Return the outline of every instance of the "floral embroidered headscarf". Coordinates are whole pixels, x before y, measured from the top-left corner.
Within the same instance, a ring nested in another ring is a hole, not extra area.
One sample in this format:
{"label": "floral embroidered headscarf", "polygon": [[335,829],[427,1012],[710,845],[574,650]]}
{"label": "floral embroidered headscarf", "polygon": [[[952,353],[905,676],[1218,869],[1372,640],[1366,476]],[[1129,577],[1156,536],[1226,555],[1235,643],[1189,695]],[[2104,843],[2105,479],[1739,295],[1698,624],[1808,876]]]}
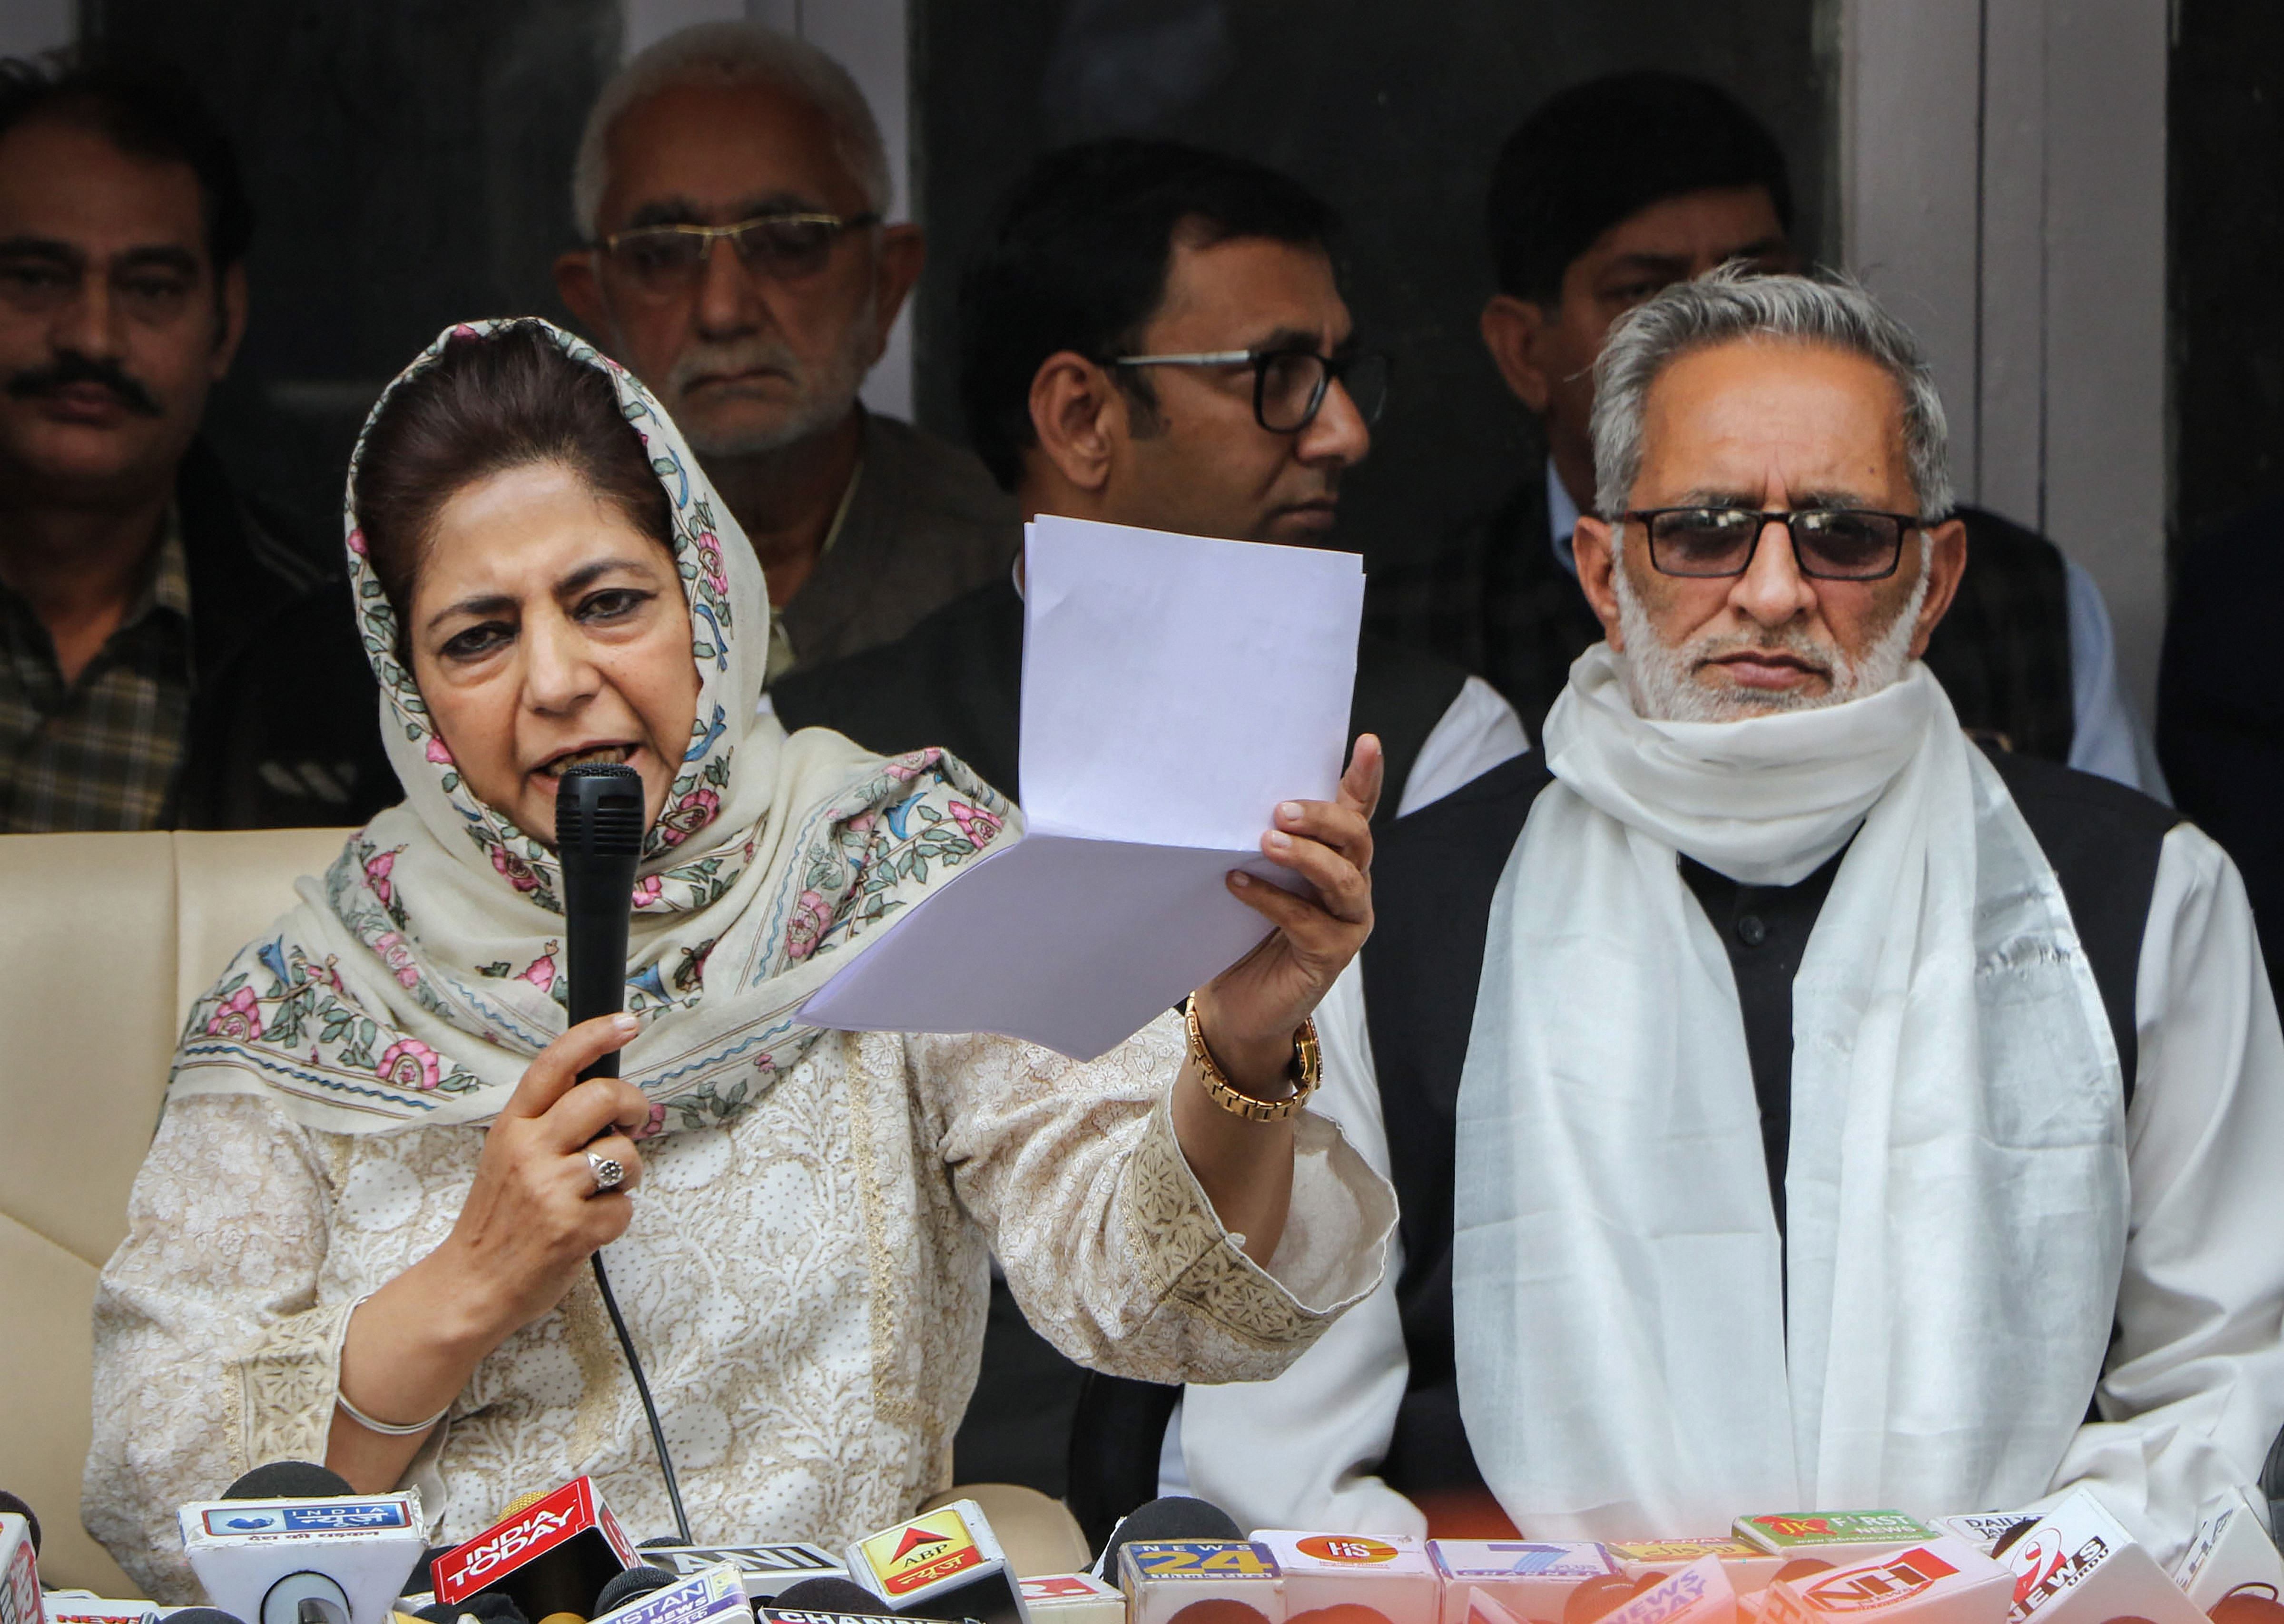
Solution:
{"label": "floral embroidered headscarf", "polygon": [[[769,605],[757,558],[668,416],[633,376],[575,337],[532,320],[571,359],[605,372],[670,501],[673,551],[689,605],[700,693],[688,749],[662,813],[649,831],[633,896],[628,1004],[645,1027],[622,1053],[625,1075],[651,1096],[661,1130],[717,1124],[758,1099],[818,1034],[796,1021],[798,1006],[887,920],[1006,833],[1012,810],[960,763],[933,750],[884,761],[826,731],[786,736],[774,717],[755,718],[767,659]],[[245,949],[191,1013],[168,1094],[262,1092],[305,1125],[344,1133],[487,1120],[502,1106],[531,1056],[564,1029],[559,871],[551,852],[470,793],[398,652],[397,619],[366,556],[351,499],[346,519],[348,559],[364,643],[379,683],[384,735],[407,799],[353,836],[323,881],[301,881],[301,905]],[[457,344],[478,343],[516,323],[486,322],[448,329],[375,404]]]}

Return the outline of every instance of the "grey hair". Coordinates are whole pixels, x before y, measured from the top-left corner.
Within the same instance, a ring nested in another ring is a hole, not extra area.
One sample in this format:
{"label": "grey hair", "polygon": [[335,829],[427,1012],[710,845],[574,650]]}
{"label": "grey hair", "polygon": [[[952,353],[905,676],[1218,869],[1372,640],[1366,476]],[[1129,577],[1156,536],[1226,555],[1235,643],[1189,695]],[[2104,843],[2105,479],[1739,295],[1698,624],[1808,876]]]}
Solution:
{"label": "grey hair", "polygon": [[828,122],[837,154],[862,190],[868,211],[885,215],[894,197],[888,159],[876,120],[856,82],[841,64],[810,43],[750,21],[729,20],[694,24],[655,42],[624,64],[604,86],[588,115],[576,152],[572,180],[574,217],[584,238],[594,241],[607,178],[607,140],[614,124],[633,105],[665,90],[692,84],[758,84],[786,92],[812,108]]}
{"label": "grey hair", "polygon": [[1591,421],[1598,506],[1604,519],[1615,521],[1627,508],[1641,467],[1647,396],[1656,378],[1688,351],[1727,342],[1759,339],[1820,346],[1861,356],[1875,363],[1895,381],[1902,400],[1904,444],[1920,518],[1933,520],[1949,516],[1954,502],[1948,466],[1946,417],[1924,354],[1914,337],[1858,283],[1847,277],[1759,275],[1734,263],[1663,290],[1615,325],[1595,365],[1596,396]]}

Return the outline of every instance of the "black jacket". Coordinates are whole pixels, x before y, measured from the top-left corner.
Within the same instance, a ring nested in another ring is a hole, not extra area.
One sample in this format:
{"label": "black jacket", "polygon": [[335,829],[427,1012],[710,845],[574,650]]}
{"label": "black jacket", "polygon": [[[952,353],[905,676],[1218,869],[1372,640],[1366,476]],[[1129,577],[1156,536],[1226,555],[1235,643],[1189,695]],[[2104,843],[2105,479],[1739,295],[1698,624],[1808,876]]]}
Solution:
{"label": "black jacket", "polygon": [[167,825],[206,829],[356,825],[402,797],[381,744],[377,688],[361,644],[338,543],[329,550],[290,539],[291,528],[239,494],[209,448],[195,442],[178,470],[176,493],[190,588],[193,686],[185,753]]}

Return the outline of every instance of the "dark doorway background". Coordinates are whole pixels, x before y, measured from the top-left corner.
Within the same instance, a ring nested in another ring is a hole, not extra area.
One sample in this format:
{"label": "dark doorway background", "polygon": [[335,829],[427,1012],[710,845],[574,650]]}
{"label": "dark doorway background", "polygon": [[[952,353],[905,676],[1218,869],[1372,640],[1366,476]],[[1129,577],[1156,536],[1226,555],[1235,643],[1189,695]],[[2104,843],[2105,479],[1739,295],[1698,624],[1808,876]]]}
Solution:
{"label": "dark doorway background", "polygon": [[550,262],[575,238],[567,195],[569,162],[586,110],[614,62],[620,31],[617,0],[85,0],[82,29],[90,41],[155,57],[189,73],[233,131],[258,218],[248,268],[253,300],[245,347],[209,411],[207,432],[239,477],[317,529],[336,535],[348,454],[378,391],[450,321],[529,313],[567,321],[553,295]]}
{"label": "dark doorway background", "polygon": [[951,378],[957,274],[998,198],[1036,153],[1071,140],[1111,134],[1163,134],[1241,153],[1288,171],[1323,194],[1344,215],[1347,296],[1367,340],[1396,354],[1396,391],[1370,457],[1348,482],[1341,533],[1347,544],[1381,558],[1409,555],[1463,516],[1490,504],[1541,449],[1480,347],[1475,323],[1490,285],[1480,220],[1490,165],[1501,139],[1527,110],[1556,89],[1607,70],[1650,66],[1698,74],[1727,87],[1772,125],[1792,163],[1803,246],[1826,258],[1837,229],[1827,202],[1834,78],[1819,0],[1466,0],[1396,5],[1383,0],[916,0],[913,49],[915,163],[932,248],[918,307],[918,412],[925,425],[957,438],[963,432]]}
{"label": "dark doorway background", "polygon": [[2174,536],[2184,541],[2256,499],[2284,493],[2284,7],[2232,0],[2185,0],[2178,6],[2169,90],[2168,210]]}

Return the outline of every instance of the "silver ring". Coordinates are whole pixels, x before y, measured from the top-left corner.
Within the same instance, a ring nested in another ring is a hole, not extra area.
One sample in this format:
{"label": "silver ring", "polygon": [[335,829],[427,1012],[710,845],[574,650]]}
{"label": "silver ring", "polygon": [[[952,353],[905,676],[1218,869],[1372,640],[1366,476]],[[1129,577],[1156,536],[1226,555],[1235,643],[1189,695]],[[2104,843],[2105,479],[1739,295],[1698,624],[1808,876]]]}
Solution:
{"label": "silver ring", "polygon": [[623,1164],[615,1159],[606,1158],[589,1150],[586,1153],[594,1180],[596,1194],[607,1193],[618,1189],[624,1182],[627,1174]]}

